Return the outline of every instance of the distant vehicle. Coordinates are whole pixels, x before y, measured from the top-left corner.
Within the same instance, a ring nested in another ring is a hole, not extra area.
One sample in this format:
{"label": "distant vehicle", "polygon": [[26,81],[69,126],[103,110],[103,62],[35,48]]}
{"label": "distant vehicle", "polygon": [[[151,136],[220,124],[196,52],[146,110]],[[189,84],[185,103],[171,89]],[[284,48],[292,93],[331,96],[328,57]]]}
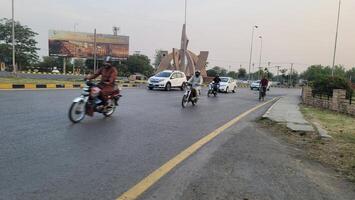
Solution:
{"label": "distant vehicle", "polygon": [[[251,91],[252,90],[256,89],[259,90],[260,86],[260,82],[262,81],[258,80],[253,82],[252,82],[250,86]],[[271,86],[271,82],[270,80],[267,87],[267,91],[269,91]]]}
{"label": "distant vehicle", "polygon": [[164,90],[169,91],[173,88],[180,88],[182,91],[185,88],[187,80],[186,76],[183,72],[179,71],[165,70],[160,72],[152,77],[148,79],[148,88],[149,90],[153,90],[155,88],[166,89]]}
{"label": "distant vehicle", "polygon": [[58,67],[54,67],[52,71],[52,73],[60,73],[60,71],[56,68]]}
{"label": "distant vehicle", "polygon": [[219,90],[220,92],[224,92],[226,93],[231,92],[235,93],[237,90],[237,84],[235,80],[233,78],[229,77],[220,77],[221,81],[220,83]]}
{"label": "distant vehicle", "polygon": [[272,81],[274,82],[271,82],[271,86],[280,86],[281,84],[282,83],[275,81],[277,82]]}

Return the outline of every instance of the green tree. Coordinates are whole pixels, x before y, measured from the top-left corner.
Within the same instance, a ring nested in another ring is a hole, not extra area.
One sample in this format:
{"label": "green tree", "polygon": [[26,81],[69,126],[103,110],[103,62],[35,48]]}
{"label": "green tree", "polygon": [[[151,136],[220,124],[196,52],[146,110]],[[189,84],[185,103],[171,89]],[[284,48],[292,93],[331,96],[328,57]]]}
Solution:
{"label": "green tree", "polygon": [[[36,33],[30,28],[24,25],[21,25],[20,22],[15,22],[15,47],[16,53],[15,51],[17,66],[18,64],[20,70],[22,66],[27,66],[32,65],[38,61],[37,49],[38,50],[40,49],[36,47],[37,43],[35,39]],[[12,21],[6,18],[2,18],[0,21],[0,59],[4,61],[8,65],[12,65]]]}
{"label": "green tree", "polygon": [[158,68],[158,67],[160,64],[163,57],[163,50],[156,50],[155,53],[153,66],[156,68]]}
{"label": "green tree", "polygon": [[127,67],[128,71],[130,74],[139,73],[144,74],[144,75],[149,77],[150,76],[154,73],[154,69],[150,64],[150,60],[146,55],[136,54],[137,55],[133,55],[129,56],[127,60],[123,62]]}
{"label": "green tree", "polygon": [[238,71],[238,78],[242,79],[246,78],[247,72],[245,68],[240,68]]}
{"label": "green tree", "polygon": [[350,69],[346,72],[346,77],[350,79],[348,80],[351,80],[352,83],[355,83],[355,67],[354,67]]}
{"label": "green tree", "polygon": [[39,70],[45,72],[50,72],[55,66],[58,70],[62,71],[63,63],[63,59],[59,57],[42,56],[42,61],[41,61],[37,64],[34,66],[38,67]]}
{"label": "green tree", "polygon": [[75,66],[75,73],[80,73],[78,72],[82,73],[85,72],[86,68],[85,64],[85,60],[84,59],[80,59],[80,58],[78,59],[74,59],[73,64],[73,69]]}
{"label": "green tree", "polygon": [[229,71],[227,74],[228,77],[232,77],[233,79],[237,79],[238,77],[238,73],[234,71]]}

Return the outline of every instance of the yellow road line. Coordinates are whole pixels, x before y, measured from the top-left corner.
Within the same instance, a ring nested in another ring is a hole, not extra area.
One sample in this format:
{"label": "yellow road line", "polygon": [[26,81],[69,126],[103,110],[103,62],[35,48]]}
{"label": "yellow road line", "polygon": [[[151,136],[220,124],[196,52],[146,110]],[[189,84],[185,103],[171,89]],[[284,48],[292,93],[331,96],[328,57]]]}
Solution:
{"label": "yellow road line", "polygon": [[140,182],[135,185],[115,200],[134,200],[138,198],[142,194],[158,181],[165,175],[179,164],[186,159],[203,146],[219,135],[224,131],[236,123],[249,114],[260,108],[265,105],[275,100],[275,98],[271,100],[258,105],[251,109],[243,113],[222,126],[207,135],[180,153],[160,167],[140,181]]}

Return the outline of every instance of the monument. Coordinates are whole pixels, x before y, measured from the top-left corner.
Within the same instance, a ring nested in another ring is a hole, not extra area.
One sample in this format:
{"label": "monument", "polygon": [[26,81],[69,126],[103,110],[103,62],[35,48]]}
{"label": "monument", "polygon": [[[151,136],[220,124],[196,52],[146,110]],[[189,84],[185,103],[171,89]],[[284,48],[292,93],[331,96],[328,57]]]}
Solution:
{"label": "monument", "polygon": [[162,59],[160,64],[158,67],[157,71],[170,70],[178,70],[184,72],[188,76],[193,75],[196,70],[200,70],[202,77],[207,77],[206,68],[207,60],[209,52],[207,51],[200,51],[199,56],[187,49],[189,41],[187,37],[186,30],[186,23],[185,23],[182,30],[181,45],[180,49],[174,48],[170,54],[166,51],[162,52]]}

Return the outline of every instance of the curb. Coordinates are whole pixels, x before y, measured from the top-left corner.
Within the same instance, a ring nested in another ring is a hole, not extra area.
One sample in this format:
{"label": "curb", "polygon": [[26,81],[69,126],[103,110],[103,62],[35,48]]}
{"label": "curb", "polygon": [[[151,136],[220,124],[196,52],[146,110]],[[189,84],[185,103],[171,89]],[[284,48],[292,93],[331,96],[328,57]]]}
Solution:
{"label": "curb", "polygon": [[263,118],[268,118],[268,116],[271,111],[277,102],[278,101],[284,96],[280,96],[282,97],[277,97],[274,102],[265,113],[262,117]]}
{"label": "curb", "polygon": [[324,129],[322,127],[319,123],[315,122],[308,121],[315,127],[315,129],[318,134],[321,140],[322,139],[332,139],[333,137],[329,135],[327,131]]}
{"label": "curb", "polygon": [[[83,85],[85,84],[16,84],[0,83],[0,90],[31,90],[50,89],[79,89],[85,86]],[[120,87],[127,88],[135,88],[139,87],[139,84],[130,84],[126,83],[128,84],[121,84],[117,85]]]}
{"label": "curb", "polygon": [[79,88],[83,87],[83,84],[16,84],[0,83],[0,89],[5,89],[9,90],[10,89],[14,90],[19,89],[68,89]]}

